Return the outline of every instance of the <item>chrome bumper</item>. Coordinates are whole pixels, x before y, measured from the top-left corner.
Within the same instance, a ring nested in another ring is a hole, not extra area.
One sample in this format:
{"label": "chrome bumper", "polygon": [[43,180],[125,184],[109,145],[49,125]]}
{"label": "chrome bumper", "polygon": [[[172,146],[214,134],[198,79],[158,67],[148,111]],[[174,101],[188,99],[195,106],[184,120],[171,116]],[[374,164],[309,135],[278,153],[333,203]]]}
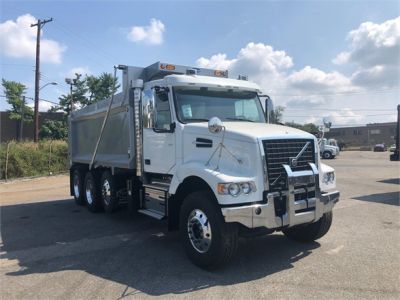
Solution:
{"label": "chrome bumper", "polygon": [[[319,186],[319,177],[318,170],[314,164],[310,164],[312,170],[308,171],[303,171],[293,172],[289,166],[283,165],[287,174],[287,182],[288,190],[283,192],[273,192],[267,194],[267,203],[235,207],[225,207],[221,209],[226,222],[238,222],[249,228],[264,227],[271,229],[285,227],[289,227],[302,224],[315,222],[321,218],[324,213],[332,210],[335,203],[339,201],[340,193],[337,191],[321,194]],[[274,198],[282,195],[286,196],[286,213],[280,216],[276,216]],[[303,186],[312,183],[314,183],[315,197],[295,200],[296,195],[306,192],[307,196],[307,189],[299,186]]]}

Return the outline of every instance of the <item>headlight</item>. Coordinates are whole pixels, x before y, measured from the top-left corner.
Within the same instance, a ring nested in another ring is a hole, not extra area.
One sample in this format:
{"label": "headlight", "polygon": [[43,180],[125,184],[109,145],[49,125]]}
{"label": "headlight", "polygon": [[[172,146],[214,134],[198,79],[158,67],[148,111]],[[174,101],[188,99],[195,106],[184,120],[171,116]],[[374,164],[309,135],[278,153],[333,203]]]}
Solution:
{"label": "headlight", "polygon": [[242,182],[238,183],[219,183],[217,187],[218,193],[218,194],[225,195],[230,195],[235,197],[242,193],[247,195],[251,193],[256,191],[255,183],[253,182]]}
{"label": "headlight", "polygon": [[229,194],[233,196],[237,196],[240,192],[240,187],[239,185],[235,183],[231,183],[228,188]]}
{"label": "headlight", "polygon": [[326,184],[333,183],[335,179],[335,173],[333,172],[328,172],[323,175],[323,182]]}
{"label": "headlight", "polygon": [[251,191],[251,187],[249,183],[245,182],[246,183],[242,183],[240,186],[241,189],[244,194],[249,194]]}

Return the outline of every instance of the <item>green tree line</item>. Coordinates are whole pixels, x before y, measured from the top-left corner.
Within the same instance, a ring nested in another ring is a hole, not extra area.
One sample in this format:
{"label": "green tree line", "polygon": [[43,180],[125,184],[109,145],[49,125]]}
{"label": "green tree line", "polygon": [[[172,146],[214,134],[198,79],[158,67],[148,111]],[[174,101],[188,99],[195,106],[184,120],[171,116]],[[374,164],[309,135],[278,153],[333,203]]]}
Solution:
{"label": "green tree line", "polygon": [[[117,78],[114,78],[112,74],[104,72],[98,76],[90,75],[83,76],[75,72],[75,77],[70,81],[73,85],[72,94],[68,93],[64,94],[59,97],[59,105],[55,105],[50,108],[49,112],[63,112],[67,116],[62,121],[50,120],[45,120],[40,129],[40,138],[61,139],[66,139],[68,134],[67,117],[70,113],[73,104],[74,109],[81,108],[96,102],[110,97],[120,86]],[[18,121],[18,140],[22,140],[23,125],[33,121],[33,111],[31,107],[27,105],[25,96],[27,87],[23,84],[12,80],[7,80],[3,78],[1,82],[7,102],[10,106],[10,118]],[[66,78],[66,83],[70,82]]]}

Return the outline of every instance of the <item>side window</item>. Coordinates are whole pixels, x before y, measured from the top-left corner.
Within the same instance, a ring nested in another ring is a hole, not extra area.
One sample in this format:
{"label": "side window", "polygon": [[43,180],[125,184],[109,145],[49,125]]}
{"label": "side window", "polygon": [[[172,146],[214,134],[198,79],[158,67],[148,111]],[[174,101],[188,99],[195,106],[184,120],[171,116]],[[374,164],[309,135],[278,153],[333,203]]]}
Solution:
{"label": "side window", "polygon": [[170,129],[171,119],[171,115],[169,103],[168,98],[168,93],[162,92],[160,93],[156,93],[155,96],[156,116],[156,120],[154,128],[157,129],[168,130]]}
{"label": "side window", "polygon": [[235,117],[243,117],[250,120],[258,120],[259,118],[259,114],[256,103],[254,101],[244,100],[240,100],[235,102]]}

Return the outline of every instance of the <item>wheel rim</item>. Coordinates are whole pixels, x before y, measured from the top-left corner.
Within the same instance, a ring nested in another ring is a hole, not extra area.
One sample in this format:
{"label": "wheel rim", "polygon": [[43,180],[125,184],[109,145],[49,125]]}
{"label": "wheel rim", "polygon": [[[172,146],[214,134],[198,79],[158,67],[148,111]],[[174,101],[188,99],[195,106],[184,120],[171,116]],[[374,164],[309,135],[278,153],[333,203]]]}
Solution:
{"label": "wheel rim", "polygon": [[330,154],[329,153],[325,153],[324,158],[329,158],[330,156]]}
{"label": "wheel rim", "polygon": [[210,248],[212,240],[212,234],[211,225],[206,214],[202,210],[196,209],[190,213],[188,217],[187,228],[189,239],[194,249],[200,253],[206,253]]}
{"label": "wheel rim", "polygon": [[102,193],[103,199],[106,205],[108,205],[110,204],[111,196],[111,190],[109,181],[107,179],[103,181],[102,188]]}
{"label": "wheel rim", "polygon": [[93,202],[93,195],[92,191],[93,185],[91,181],[92,180],[88,180],[86,186],[86,197],[88,204],[92,204]]}
{"label": "wheel rim", "polygon": [[80,193],[79,189],[80,183],[79,176],[77,175],[74,176],[73,184],[73,188],[75,197],[78,198],[80,197]]}

